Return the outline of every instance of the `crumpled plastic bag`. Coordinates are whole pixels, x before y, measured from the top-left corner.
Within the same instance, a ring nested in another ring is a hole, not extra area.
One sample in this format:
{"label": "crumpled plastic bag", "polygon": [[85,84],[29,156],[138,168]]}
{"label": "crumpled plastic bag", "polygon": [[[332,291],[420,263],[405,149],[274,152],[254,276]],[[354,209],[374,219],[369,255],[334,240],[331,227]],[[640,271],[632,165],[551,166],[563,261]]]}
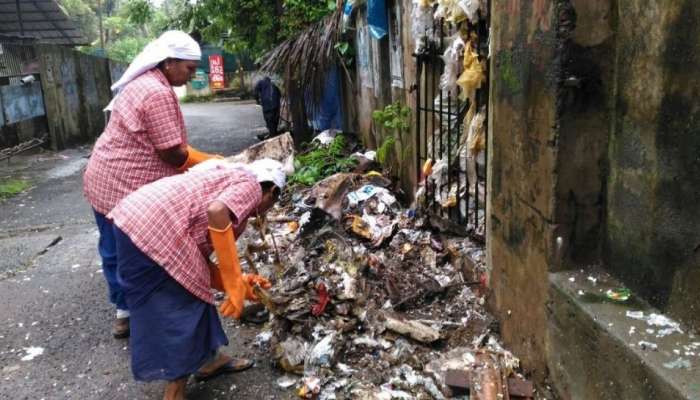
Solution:
{"label": "crumpled plastic bag", "polygon": [[467,19],[472,20],[466,10],[472,10],[473,5],[469,4],[461,4],[464,3],[470,3],[477,0],[438,0],[438,6],[434,15],[434,19],[443,19],[452,24],[458,24]]}
{"label": "crumpled plastic bag", "polygon": [[415,43],[415,48],[417,53],[423,52],[427,46],[428,42],[435,36],[433,15],[432,8],[432,2],[428,0],[413,0],[412,21],[412,33]]}
{"label": "crumpled plastic bag", "polygon": [[481,87],[485,80],[485,65],[479,60],[477,52],[473,48],[471,41],[468,41],[465,46],[463,64],[464,71],[457,81],[457,85],[459,85],[462,90],[462,98],[472,98],[475,93],[475,91]]}
{"label": "crumpled plastic bag", "polygon": [[388,31],[388,17],[386,4],[385,0],[367,0],[367,20],[370,33],[374,39],[379,40],[386,36]]}
{"label": "crumpled plastic bag", "polygon": [[486,148],[485,128],[484,124],[486,117],[486,112],[485,107],[482,107],[480,111],[474,116],[469,124],[468,129],[467,145],[470,152],[473,156],[475,156]]}
{"label": "crumpled plastic bag", "polygon": [[444,72],[440,80],[440,89],[454,93],[455,93],[457,87],[457,83],[462,67],[461,59],[465,46],[463,39],[458,34],[452,39],[450,44],[445,51],[442,57],[445,65]]}
{"label": "crumpled plastic bag", "polygon": [[483,3],[482,5],[482,0],[459,0],[458,5],[468,20],[473,24],[477,23],[479,19],[479,10],[482,9]]}
{"label": "crumpled plastic bag", "polygon": [[307,343],[295,337],[291,337],[277,345],[274,352],[279,366],[285,371],[297,374],[302,374],[304,371],[304,365],[309,349]]}

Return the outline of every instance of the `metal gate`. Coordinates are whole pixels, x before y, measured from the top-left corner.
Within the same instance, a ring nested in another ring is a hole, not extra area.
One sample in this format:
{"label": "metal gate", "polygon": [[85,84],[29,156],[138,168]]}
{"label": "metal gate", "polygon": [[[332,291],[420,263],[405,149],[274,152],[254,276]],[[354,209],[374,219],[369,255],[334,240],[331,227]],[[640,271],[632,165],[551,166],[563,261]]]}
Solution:
{"label": "metal gate", "polygon": [[[470,152],[467,141],[469,130],[464,121],[471,118],[470,125],[476,116],[474,109],[483,117],[482,138],[486,144],[488,92],[488,66],[484,67],[485,79],[473,98],[475,105],[463,97],[458,85],[454,91],[440,84],[446,66],[443,56],[455,34],[455,27],[448,27],[442,21],[436,23],[430,39],[427,31],[424,49],[415,55],[417,63],[417,75],[415,116],[418,129],[415,139],[416,161],[421,179],[425,178],[424,207],[431,213],[448,219],[464,227],[472,238],[483,241],[485,237],[486,181],[486,146],[477,154]],[[477,44],[474,49],[479,54],[479,60],[486,60],[488,56],[488,20],[483,20],[478,24],[468,26],[469,35],[477,35]],[[423,167],[428,160],[432,162],[431,175],[422,177]]]}

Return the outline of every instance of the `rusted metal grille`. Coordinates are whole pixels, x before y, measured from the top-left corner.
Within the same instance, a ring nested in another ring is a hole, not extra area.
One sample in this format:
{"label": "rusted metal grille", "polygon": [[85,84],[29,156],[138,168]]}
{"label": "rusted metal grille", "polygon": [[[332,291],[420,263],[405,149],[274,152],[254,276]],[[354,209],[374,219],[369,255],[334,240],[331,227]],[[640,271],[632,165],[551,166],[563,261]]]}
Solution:
{"label": "rusted metal grille", "polygon": [[[414,55],[417,63],[417,74],[415,118],[418,133],[415,138],[416,164],[421,167],[430,159],[433,163],[433,174],[425,180],[425,195],[423,199],[425,209],[464,227],[470,236],[484,241],[486,200],[486,148],[478,155],[469,154],[465,146],[468,132],[464,125],[470,106],[469,101],[462,98],[459,87],[454,91],[441,88],[440,79],[445,70],[445,62],[443,56],[449,40],[455,33],[441,22],[435,24],[433,38],[426,38],[426,45],[422,51]],[[475,33],[479,36],[478,52],[481,60],[488,56],[488,21],[483,21],[479,24],[468,28]],[[476,109],[487,113],[488,97],[488,78],[485,83],[476,93]],[[486,135],[488,117],[484,122],[483,134]],[[419,174],[423,173],[419,167]]]}
{"label": "rusted metal grille", "polygon": [[0,78],[14,78],[18,79],[24,74],[26,74],[29,64],[36,60],[35,51],[33,45],[11,44],[0,40]]}

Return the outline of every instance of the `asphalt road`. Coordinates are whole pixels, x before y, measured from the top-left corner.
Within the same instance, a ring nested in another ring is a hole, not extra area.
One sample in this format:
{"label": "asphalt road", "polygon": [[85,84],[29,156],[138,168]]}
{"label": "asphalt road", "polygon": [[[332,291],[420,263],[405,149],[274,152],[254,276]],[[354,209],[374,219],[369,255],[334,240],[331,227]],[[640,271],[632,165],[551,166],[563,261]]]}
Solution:
{"label": "asphalt road", "polygon": [[[96,249],[97,235],[90,208],[83,198],[81,175],[90,151],[90,145],[57,153],[47,152],[13,158],[10,162],[0,165],[0,177],[24,178],[32,182],[32,188],[25,193],[0,203],[0,342],[0,399],[161,399],[163,383],[136,383],[130,374],[128,341],[112,339],[110,332],[113,310],[106,297],[106,289]],[[230,354],[256,359],[256,367],[240,374],[218,378],[205,384],[189,383],[187,399],[282,399],[295,398],[292,393],[278,389],[274,381],[282,375],[270,365],[268,350],[254,348],[251,343],[260,328],[227,321],[225,325],[231,344],[227,350]],[[264,126],[261,111],[255,105],[228,103],[183,105],[191,145],[203,150],[231,155],[256,142],[255,136]]]}

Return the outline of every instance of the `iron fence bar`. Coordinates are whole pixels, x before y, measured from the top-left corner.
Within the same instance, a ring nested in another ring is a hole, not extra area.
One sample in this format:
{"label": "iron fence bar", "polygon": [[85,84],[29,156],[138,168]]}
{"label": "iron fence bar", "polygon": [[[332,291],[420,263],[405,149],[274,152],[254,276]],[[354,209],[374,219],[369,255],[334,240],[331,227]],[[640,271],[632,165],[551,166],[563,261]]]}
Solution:
{"label": "iron fence bar", "polygon": [[416,125],[415,148],[416,158],[417,178],[417,182],[420,182],[422,175],[422,169],[420,145],[420,140],[421,130],[420,132],[421,113],[420,108],[421,96],[420,83],[422,71],[422,63],[418,57],[417,68],[417,77],[418,81],[416,87]]}
{"label": "iron fence bar", "polygon": [[[447,178],[448,186],[448,195],[451,190],[452,162],[451,156],[452,150],[452,144],[451,139],[453,131],[451,120],[452,116],[448,114],[447,124],[448,124],[447,142],[448,174],[448,180]],[[451,91],[448,90],[448,94],[447,103],[448,110],[451,110],[452,105],[451,96]],[[448,213],[451,219],[452,217],[452,210],[448,210]],[[457,206],[459,206],[459,201],[457,197]]]}
{"label": "iron fence bar", "polygon": [[[425,155],[426,161],[429,157],[428,150],[428,122],[429,116],[427,112],[426,112],[424,120],[423,138],[424,146],[422,151]],[[423,98],[422,100],[424,105],[427,101],[429,95],[428,88],[428,82],[429,66],[427,62],[423,72],[422,83],[424,85]],[[429,196],[432,196],[433,188],[431,187],[427,187],[426,190],[425,202],[424,206],[429,208]],[[431,161],[434,162],[434,159]]]}

